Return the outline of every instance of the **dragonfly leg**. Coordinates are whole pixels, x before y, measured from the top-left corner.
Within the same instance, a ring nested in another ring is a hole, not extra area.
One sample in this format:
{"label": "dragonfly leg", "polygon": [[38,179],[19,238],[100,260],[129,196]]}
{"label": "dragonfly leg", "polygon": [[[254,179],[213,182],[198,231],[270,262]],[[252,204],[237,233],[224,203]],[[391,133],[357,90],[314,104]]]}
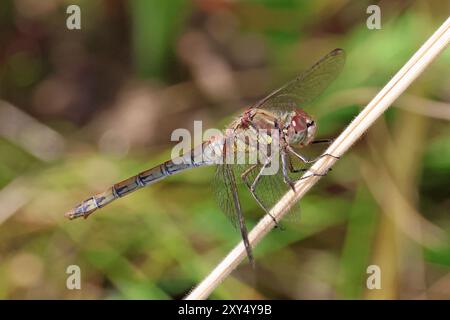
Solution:
{"label": "dragonfly leg", "polygon": [[[294,168],[293,163],[292,165],[292,160],[289,154],[287,154],[288,162],[288,167],[290,171],[290,172],[295,173],[299,173],[306,172],[311,169],[307,168]],[[332,171],[332,168],[329,168],[327,174],[330,171]],[[297,181],[296,179],[295,181]]]}
{"label": "dragonfly leg", "polygon": [[287,159],[289,156],[286,152],[282,151],[281,157],[282,165],[282,169],[283,179],[285,183],[289,185],[294,192],[295,192],[295,184],[293,180],[289,177],[288,172],[288,163],[291,164],[290,162],[290,158],[289,160]]}
{"label": "dragonfly leg", "polygon": [[310,169],[304,168],[294,168],[293,163],[292,165],[292,160],[289,154],[287,152],[286,156],[287,154],[288,163],[288,167],[290,171],[290,172],[295,173],[305,172],[309,170]]}
{"label": "dragonfly leg", "polygon": [[314,159],[308,159],[305,157],[296,152],[292,147],[289,146],[287,147],[290,152],[303,162],[306,163],[313,163],[326,156],[329,156],[339,160],[341,158],[328,153],[325,153]]}
{"label": "dragonfly leg", "polygon": [[264,169],[270,164],[270,160],[268,160],[263,166],[260,170],[252,183],[248,180],[248,175],[257,168],[258,165],[252,165],[241,174],[241,177],[244,182],[257,203],[266,213],[267,214],[271,217],[275,224],[275,227],[280,227],[279,223],[266,207],[262,201],[260,199],[256,193],[256,190],[257,184],[261,176]]}
{"label": "dragonfly leg", "polygon": [[326,171],[328,172],[322,173],[312,173],[305,176],[301,177],[295,181],[298,181],[309,178],[314,176],[318,176],[322,177],[327,175],[330,170],[331,172],[331,168],[330,168]]}
{"label": "dragonfly leg", "polygon": [[[303,168],[299,169],[295,169],[292,164],[290,156],[288,153],[283,153],[282,156],[282,161],[285,156],[289,159],[288,165],[291,172],[305,172],[309,170],[310,169]],[[330,168],[324,173],[312,173],[310,174],[295,180],[294,183],[300,180],[301,180],[314,176],[325,176],[329,173],[328,172],[332,170],[332,168]],[[324,154],[313,160],[307,161],[303,161],[306,163],[314,162],[321,158],[322,157],[327,156],[331,156],[339,159],[339,157],[334,156],[330,154]],[[287,149],[292,152],[295,155],[301,160],[302,160],[302,162],[304,157],[295,152],[292,148]]]}
{"label": "dragonfly leg", "polygon": [[331,139],[318,139],[320,140],[315,140],[310,143],[313,144],[322,144],[322,143],[326,144],[330,144],[335,140]]}

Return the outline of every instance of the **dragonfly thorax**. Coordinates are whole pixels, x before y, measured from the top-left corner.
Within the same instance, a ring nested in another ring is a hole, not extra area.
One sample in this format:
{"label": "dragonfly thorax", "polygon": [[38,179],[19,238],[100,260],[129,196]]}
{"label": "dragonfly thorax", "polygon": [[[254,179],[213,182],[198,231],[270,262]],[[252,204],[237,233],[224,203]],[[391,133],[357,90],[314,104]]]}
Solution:
{"label": "dragonfly thorax", "polygon": [[314,120],[307,113],[300,109],[295,109],[297,110],[292,111],[291,116],[287,124],[287,127],[285,132],[288,144],[292,146],[302,147],[307,145],[313,141],[315,134],[316,130],[316,126]]}

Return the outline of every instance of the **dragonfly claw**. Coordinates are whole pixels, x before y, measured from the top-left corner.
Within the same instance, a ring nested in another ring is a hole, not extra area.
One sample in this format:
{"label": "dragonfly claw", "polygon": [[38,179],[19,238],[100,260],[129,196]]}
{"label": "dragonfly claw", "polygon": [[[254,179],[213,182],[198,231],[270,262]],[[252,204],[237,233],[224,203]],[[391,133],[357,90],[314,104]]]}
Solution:
{"label": "dragonfly claw", "polygon": [[294,192],[296,192],[295,185],[295,183],[291,181],[290,183],[289,181],[289,185],[293,191]]}
{"label": "dragonfly claw", "polygon": [[342,159],[341,158],[340,156],[336,156],[328,153],[324,153],[326,154],[323,154],[323,156],[329,156],[338,160]]}

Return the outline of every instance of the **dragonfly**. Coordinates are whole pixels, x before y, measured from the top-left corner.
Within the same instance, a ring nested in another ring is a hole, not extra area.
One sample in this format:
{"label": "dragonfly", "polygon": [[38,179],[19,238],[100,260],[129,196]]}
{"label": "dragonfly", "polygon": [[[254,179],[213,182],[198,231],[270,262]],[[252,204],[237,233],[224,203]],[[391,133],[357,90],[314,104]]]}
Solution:
{"label": "dragonfly", "polygon": [[[314,159],[309,159],[301,154],[300,150],[314,143],[330,142],[331,140],[315,140],[317,125],[312,116],[304,111],[304,107],[323,92],[339,74],[345,64],[345,52],[341,49],[334,49],[305,71],[298,76],[248,108],[227,127],[222,135],[214,136],[188,151],[167,161],[111,186],[105,191],[89,198],[79,204],[64,215],[70,219],[82,217],[86,218],[95,211],[117,199],[172,175],[189,169],[211,165],[216,166],[213,184],[214,194],[220,207],[241,234],[249,261],[254,265],[254,260],[239,195],[242,186],[249,191],[255,201],[270,216],[270,209],[287,189],[292,188],[295,192],[295,181],[316,175],[323,175],[327,173],[315,173],[297,178],[298,173],[308,171],[306,166],[325,156],[339,157],[325,153]],[[247,156],[251,151],[265,149],[266,152],[258,152],[261,156],[252,162],[246,161],[237,162],[236,154]],[[276,162],[281,164],[274,173],[266,174],[267,169]],[[296,168],[294,162],[304,164]],[[272,216],[276,227],[278,222]],[[265,147],[257,150],[259,145]],[[268,152],[266,146],[271,146]],[[227,160],[233,157],[233,161]]]}

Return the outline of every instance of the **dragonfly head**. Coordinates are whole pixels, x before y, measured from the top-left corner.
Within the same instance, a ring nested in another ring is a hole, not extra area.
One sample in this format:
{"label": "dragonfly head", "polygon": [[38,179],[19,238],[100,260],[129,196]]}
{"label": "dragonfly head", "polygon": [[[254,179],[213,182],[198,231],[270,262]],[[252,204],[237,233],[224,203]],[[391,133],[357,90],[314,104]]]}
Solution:
{"label": "dragonfly head", "polygon": [[300,109],[298,109],[292,112],[290,121],[287,127],[287,138],[289,145],[293,146],[302,147],[307,145],[313,141],[316,131],[316,125],[314,121],[307,113]]}

